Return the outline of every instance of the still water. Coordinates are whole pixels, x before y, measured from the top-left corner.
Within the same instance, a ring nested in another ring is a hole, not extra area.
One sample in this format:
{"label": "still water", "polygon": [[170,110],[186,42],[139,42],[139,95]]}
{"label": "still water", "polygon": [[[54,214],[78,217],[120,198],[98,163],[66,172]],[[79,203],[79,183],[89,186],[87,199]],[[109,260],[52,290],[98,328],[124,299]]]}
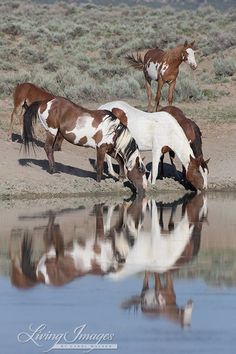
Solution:
{"label": "still water", "polygon": [[61,205],[24,208],[1,208],[0,241],[0,326],[1,354],[27,354],[49,352],[56,353],[73,350],[81,353],[90,352],[97,353],[235,353],[236,343],[236,243],[235,226],[236,195],[222,193],[204,195],[187,194],[180,196],[164,195],[154,200],[149,199],[99,202],[95,205],[78,201],[73,206]]}

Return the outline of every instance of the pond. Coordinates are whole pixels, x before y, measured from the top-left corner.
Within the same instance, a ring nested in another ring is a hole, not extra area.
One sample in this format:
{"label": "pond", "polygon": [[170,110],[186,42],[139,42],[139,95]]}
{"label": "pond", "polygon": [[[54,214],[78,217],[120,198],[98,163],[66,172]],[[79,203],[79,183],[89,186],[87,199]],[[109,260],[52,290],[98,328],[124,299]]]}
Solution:
{"label": "pond", "polygon": [[85,202],[79,199],[73,204],[54,202],[53,206],[46,202],[42,207],[26,204],[1,208],[0,267],[0,282],[1,300],[0,304],[1,352],[5,354],[56,352],[75,350],[81,353],[91,352],[144,353],[234,353],[236,341],[236,247],[235,226],[236,195],[232,193],[219,193],[199,194],[190,193],[183,195],[162,194],[154,199],[109,200]]}

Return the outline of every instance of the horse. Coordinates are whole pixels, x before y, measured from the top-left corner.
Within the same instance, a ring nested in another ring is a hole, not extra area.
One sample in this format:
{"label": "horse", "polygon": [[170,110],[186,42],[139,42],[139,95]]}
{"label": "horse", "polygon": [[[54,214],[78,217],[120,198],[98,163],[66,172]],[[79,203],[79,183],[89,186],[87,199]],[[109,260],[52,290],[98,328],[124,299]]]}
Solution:
{"label": "horse", "polygon": [[[208,163],[210,159],[205,161],[203,157],[202,146],[202,134],[200,129],[196,123],[192,120],[188,118],[184,115],[183,111],[178,108],[174,106],[168,106],[159,110],[167,112],[173,116],[177,121],[182,128],[187,138],[190,142],[190,145],[193,151],[195,157],[199,160],[200,164],[200,168],[208,173],[209,173]],[[165,175],[164,174],[164,153],[169,152],[170,159],[172,166],[176,169],[173,160],[176,154],[167,147],[163,148],[163,149],[163,154],[160,159],[161,163],[161,176]],[[183,167],[183,173],[185,176],[185,171]]]}
{"label": "horse", "polygon": [[13,101],[14,107],[11,116],[10,126],[8,136],[8,140],[11,141],[12,139],[12,134],[14,121],[17,116],[19,116],[19,121],[22,132],[23,126],[23,114],[27,107],[28,106],[37,101],[50,100],[56,97],[54,95],[43,88],[41,88],[33,84],[28,82],[23,82],[25,83],[18,84],[15,89],[13,93]]}
{"label": "horse", "polygon": [[174,289],[172,276],[170,271],[163,274],[163,278],[165,279],[164,286],[161,280],[160,274],[156,272],[153,273],[154,277],[154,287],[150,289],[149,284],[150,272],[145,272],[144,277],[142,290],[140,295],[134,296],[127,300],[123,302],[121,307],[126,310],[131,308],[133,305],[137,309],[139,305],[143,314],[147,316],[152,316],[152,318],[155,316],[163,316],[172,322],[181,325],[181,327],[190,326],[191,322],[193,307],[193,302],[190,298],[184,306],[177,305],[176,300],[176,294]]}
{"label": "horse", "polygon": [[23,137],[23,143],[28,152],[30,141],[34,147],[34,133],[33,124],[38,118],[45,129],[47,133],[44,149],[47,155],[49,163],[49,173],[55,173],[54,151],[53,147],[59,139],[63,138],[75,145],[96,148],[97,152],[97,181],[100,182],[102,176],[104,159],[106,154],[113,156],[118,161],[123,175],[124,165],[127,170],[127,177],[135,187],[137,193],[141,195],[145,193],[147,186],[145,171],[145,167],[142,161],[138,147],[134,139],[128,130],[113,113],[106,110],[90,110],[77,105],[71,101],[60,96],[49,101],[35,102],[28,108],[24,114]]}
{"label": "horse", "polygon": [[[152,199],[151,206],[152,223],[150,232],[145,231],[141,231],[135,243],[126,258],[125,265],[119,272],[107,275],[112,279],[119,280],[123,278],[140,272],[145,271],[142,290],[140,295],[133,296],[122,303],[122,309],[129,309],[133,306],[137,309],[139,306],[143,314],[155,316],[164,316],[174,322],[184,326],[190,325],[193,307],[193,303],[190,298],[183,307],[179,307],[176,302],[176,297],[171,274],[175,269],[179,269],[184,264],[189,262],[199,253],[202,226],[207,217],[207,200],[205,194],[195,194],[191,193],[186,195],[178,200],[167,204],[162,203],[157,203]],[[163,211],[167,214],[169,209],[171,209],[170,217],[168,223],[168,229],[164,227],[163,216]],[[173,223],[173,218],[179,205],[181,207],[180,218],[177,223]],[[154,288],[149,288],[150,273],[154,273],[155,284]],[[161,279],[162,275],[165,279],[165,285],[162,284]]]}
{"label": "horse", "polygon": [[[98,204],[93,207],[96,221],[94,232],[87,234],[73,235],[73,238],[68,240],[67,235],[62,232],[62,228],[56,220],[57,214],[50,210],[48,214],[48,224],[42,228],[43,232],[43,242],[39,251],[38,244],[34,242],[33,235],[27,229],[21,232],[21,238],[18,237],[18,250],[16,253],[16,245],[10,245],[10,255],[12,267],[11,274],[11,280],[14,286],[27,289],[41,283],[48,285],[61,286],[77,278],[91,274],[98,276],[103,276],[111,272],[119,271],[124,265],[116,260],[113,249],[112,240],[105,237],[105,233],[110,231],[105,229],[102,205]],[[37,257],[32,257],[37,249]],[[94,217],[92,214],[89,220],[93,221]]]}
{"label": "horse", "polygon": [[[100,106],[99,109],[106,109],[110,110],[120,119],[123,124],[127,125],[132,135],[135,139],[141,151],[152,150],[152,172],[148,178],[152,178],[152,184],[155,184],[158,172],[158,164],[166,145],[176,153],[186,170],[186,179],[197,189],[201,190],[207,188],[207,176],[208,170],[203,165],[203,161],[201,157],[196,157],[190,144],[183,130],[173,115],[164,111],[160,112],[148,113],[137,109],[122,101],[113,101]],[[110,174],[114,174],[110,158],[107,158]]]}
{"label": "horse", "polygon": [[[109,274],[109,278],[115,280],[119,280],[143,271],[156,272],[162,274],[168,271],[180,268],[183,264],[192,260],[199,252],[202,226],[206,219],[207,215],[207,198],[203,193],[197,194],[192,193],[179,201],[173,203],[169,208],[162,205],[158,206],[154,200],[150,201],[151,224],[149,229],[145,228],[140,230],[134,242],[126,252],[126,256],[123,268],[118,272],[113,274]],[[166,214],[171,207],[171,213],[168,225],[168,231],[163,225],[163,207]],[[173,223],[173,206],[176,210],[178,205],[182,206],[178,216],[178,222]],[[127,245],[122,247],[123,249],[127,248]],[[147,219],[147,212],[144,218]]]}
{"label": "horse", "polygon": [[137,57],[135,59],[134,55],[127,55],[126,58],[127,62],[133,67],[143,71],[146,82],[146,88],[148,100],[148,111],[151,111],[152,94],[151,83],[152,80],[157,81],[157,92],[155,100],[156,104],[155,109],[157,112],[159,104],[161,95],[162,86],[166,83],[169,85],[168,96],[168,104],[172,106],[173,98],[173,94],[175,87],[177,78],[179,71],[179,67],[182,62],[186,62],[194,71],[197,67],[197,64],[195,58],[193,47],[195,42],[189,44],[186,40],[185,43],[177,46],[174,48],[165,51],[159,48],[154,48],[147,51],[143,59],[142,59],[141,55],[137,53]]}

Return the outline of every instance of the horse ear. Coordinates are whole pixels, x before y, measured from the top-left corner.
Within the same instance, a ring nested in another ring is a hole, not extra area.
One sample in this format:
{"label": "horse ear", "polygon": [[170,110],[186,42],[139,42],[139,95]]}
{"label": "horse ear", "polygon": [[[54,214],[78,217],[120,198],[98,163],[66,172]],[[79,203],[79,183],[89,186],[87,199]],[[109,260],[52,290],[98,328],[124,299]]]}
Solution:
{"label": "horse ear", "polygon": [[210,159],[209,157],[208,159],[204,161],[206,165],[209,163]]}
{"label": "horse ear", "polygon": [[193,47],[195,43],[195,39],[190,45],[192,47]]}
{"label": "horse ear", "polygon": [[135,161],[137,166],[139,167],[140,165],[139,157],[137,155],[136,160],[137,161]]}
{"label": "horse ear", "polygon": [[187,47],[188,45],[188,41],[186,40],[184,44],[184,47]]}

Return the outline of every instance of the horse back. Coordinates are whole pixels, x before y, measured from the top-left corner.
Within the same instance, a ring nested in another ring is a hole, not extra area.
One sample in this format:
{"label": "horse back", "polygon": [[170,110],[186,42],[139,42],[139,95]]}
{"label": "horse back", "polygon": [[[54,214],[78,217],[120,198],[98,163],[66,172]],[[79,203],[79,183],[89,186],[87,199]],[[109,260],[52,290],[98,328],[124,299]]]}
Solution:
{"label": "horse back", "polygon": [[17,85],[13,93],[14,106],[16,107],[23,104],[26,100],[27,105],[31,105],[33,102],[38,101],[43,101],[53,99],[55,96],[51,93],[42,88],[39,87],[31,83],[26,82]]}
{"label": "horse back", "polygon": [[192,120],[188,118],[184,115],[183,111],[176,107],[172,106],[168,106],[161,109],[161,111],[163,111],[167,112],[173,116],[177,121],[183,130],[188,140],[191,141],[190,145],[193,150],[195,157],[202,155],[202,145],[201,132],[197,124]]}
{"label": "horse back", "polygon": [[162,60],[164,56],[165,51],[161,50],[163,49],[156,48],[154,48],[147,51],[144,57],[144,64],[147,64],[149,62],[160,63]]}

